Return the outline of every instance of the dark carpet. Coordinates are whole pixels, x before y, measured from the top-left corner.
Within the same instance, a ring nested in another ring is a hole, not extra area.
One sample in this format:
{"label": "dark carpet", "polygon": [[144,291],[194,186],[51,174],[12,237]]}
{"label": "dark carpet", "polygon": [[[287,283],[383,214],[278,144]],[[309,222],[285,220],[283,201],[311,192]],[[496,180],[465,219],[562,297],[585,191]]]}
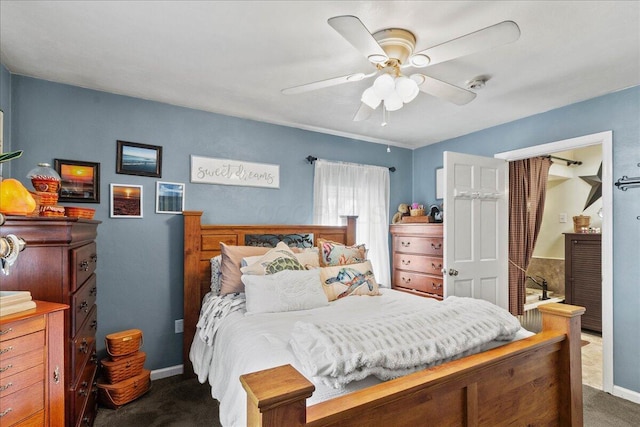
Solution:
{"label": "dark carpet", "polygon": [[[137,427],[141,426],[158,427],[188,427],[207,426],[220,427],[217,402],[211,398],[209,384],[201,384],[195,379],[184,379],[180,375],[151,382],[151,390],[139,399],[116,410],[100,407],[94,425],[96,427]],[[587,386],[583,386],[584,427],[640,427],[640,405],[621,399]]]}

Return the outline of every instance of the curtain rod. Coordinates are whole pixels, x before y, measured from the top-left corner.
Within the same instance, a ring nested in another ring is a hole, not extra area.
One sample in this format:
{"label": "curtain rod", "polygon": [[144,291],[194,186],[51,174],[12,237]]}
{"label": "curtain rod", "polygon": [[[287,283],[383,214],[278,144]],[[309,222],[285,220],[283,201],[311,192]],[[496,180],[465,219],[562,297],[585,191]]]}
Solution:
{"label": "curtain rod", "polygon": [[[310,164],[314,164],[315,161],[319,159],[318,158],[310,155],[305,158]],[[396,170],[396,169],[393,165],[392,167],[388,167],[389,171],[391,172],[395,172]]]}
{"label": "curtain rod", "polygon": [[547,156],[540,156],[542,157],[552,159],[561,160],[566,162],[567,164],[567,166],[576,165],[582,165],[582,162],[580,161],[572,160],[559,157],[550,155],[545,155]]}

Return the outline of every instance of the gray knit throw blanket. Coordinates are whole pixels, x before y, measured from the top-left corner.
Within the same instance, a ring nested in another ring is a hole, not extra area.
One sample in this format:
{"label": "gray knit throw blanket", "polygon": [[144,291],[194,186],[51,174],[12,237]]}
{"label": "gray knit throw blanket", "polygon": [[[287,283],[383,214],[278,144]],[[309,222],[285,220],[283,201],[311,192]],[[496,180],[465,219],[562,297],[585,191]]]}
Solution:
{"label": "gray knit throw blanket", "polygon": [[374,375],[382,380],[391,379],[480,351],[483,345],[494,340],[511,341],[520,327],[518,320],[507,311],[484,300],[469,298],[449,297],[440,303],[431,305],[428,309],[398,312],[386,317],[369,319],[365,322],[339,323],[328,321],[296,322],[290,343],[306,374],[334,388],[342,387],[350,382]]}

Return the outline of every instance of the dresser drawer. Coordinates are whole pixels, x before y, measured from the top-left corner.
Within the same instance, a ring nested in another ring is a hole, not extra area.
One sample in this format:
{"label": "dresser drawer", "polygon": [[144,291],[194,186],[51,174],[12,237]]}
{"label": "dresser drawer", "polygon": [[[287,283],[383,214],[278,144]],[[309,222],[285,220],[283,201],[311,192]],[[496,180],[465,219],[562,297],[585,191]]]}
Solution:
{"label": "dresser drawer", "polygon": [[81,421],[81,416],[88,402],[94,393],[94,389],[97,394],[97,386],[94,386],[97,365],[91,363],[87,363],[78,381],[71,390],[69,396],[72,396],[72,400],[74,419]]}
{"label": "dresser drawer", "polygon": [[82,414],[77,419],[76,427],[81,427],[92,426],[94,422],[97,411],[97,399],[98,389],[96,384],[95,379],[92,385],[92,390],[87,399]]}
{"label": "dresser drawer", "polygon": [[44,382],[41,381],[28,387],[0,399],[0,425],[5,426],[9,426],[36,413],[44,409]]}
{"label": "dresser drawer", "polygon": [[75,292],[77,288],[83,284],[95,270],[97,261],[97,250],[95,242],[71,250],[71,261],[72,265],[71,272],[70,291]]}
{"label": "dresser drawer", "polygon": [[394,268],[436,275],[442,275],[442,258],[431,257],[419,255],[415,255],[400,253],[395,253],[393,257],[393,262]]}
{"label": "dresser drawer", "polygon": [[442,256],[443,252],[443,239],[440,237],[428,237],[406,236],[393,236],[393,247],[395,252],[411,253],[436,256]]}
{"label": "dresser drawer", "polygon": [[443,296],[443,279],[438,277],[420,274],[399,270],[394,270],[394,283],[396,286],[428,293],[440,296]]}
{"label": "dresser drawer", "polygon": [[23,320],[10,323],[0,324],[0,342],[12,339],[40,330],[44,330],[45,326],[45,316],[35,316]]}
{"label": "dresser drawer", "polygon": [[6,359],[0,365],[0,381],[6,377],[30,368],[39,364],[44,363],[44,353],[42,349],[38,349],[19,356]]}
{"label": "dresser drawer", "polygon": [[0,376],[0,398],[2,399],[7,398],[10,394],[15,393],[33,384],[44,380],[44,365],[40,364],[9,376],[4,375]]}
{"label": "dresser drawer", "polygon": [[45,345],[45,335],[44,331],[40,331],[26,335],[10,340],[5,341],[0,343],[0,366],[6,366],[8,360],[24,354],[39,349],[41,352]]}
{"label": "dresser drawer", "polygon": [[70,380],[71,385],[75,383],[81,374],[82,369],[89,360],[91,356],[92,350],[95,346],[95,336],[97,325],[97,307],[94,305],[90,313],[74,339],[71,342],[71,356],[72,376]]}
{"label": "dresser drawer", "polygon": [[71,310],[72,334],[75,335],[83,324],[95,303],[97,294],[96,274],[92,274],[89,278],[72,297]]}

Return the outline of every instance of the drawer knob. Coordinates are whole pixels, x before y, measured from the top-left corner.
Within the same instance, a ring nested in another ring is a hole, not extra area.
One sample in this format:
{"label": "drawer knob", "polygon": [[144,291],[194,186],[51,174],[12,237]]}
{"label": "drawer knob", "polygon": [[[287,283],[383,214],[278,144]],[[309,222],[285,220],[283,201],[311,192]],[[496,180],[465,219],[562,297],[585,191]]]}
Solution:
{"label": "drawer knob", "polygon": [[434,262],[433,264],[432,262],[431,267],[432,265],[432,269],[441,270],[442,268],[442,264],[439,264],[437,267]]}
{"label": "drawer knob", "polygon": [[10,326],[9,328],[2,330],[0,330],[0,336],[5,335],[13,331],[13,330]]}
{"label": "drawer knob", "polygon": [[97,294],[97,288],[95,285],[94,288],[93,286],[89,292],[90,296],[98,295]]}
{"label": "drawer knob", "polygon": [[405,247],[409,247],[411,242],[409,242],[401,241],[401,246]]}
{"label": "drawer knob", "polygon": [[60,381],[60,371],[59,366],[56,366],[56,367],[53,374],[53,379],[55,384],[58,384]]}
{"label": "drawer knob", "polygon": [[91,254],[91,260],[93,263],[97,263],[97,254],[93,254],[92,256]]}
{"label": "drawer knob", "polygon": [[13,383],[11,382],[7,383],[6,385],[0,386],[0,392],[6,391],[8,389],[12,386],[13,386]]}
{"label": "drawer knob", "polygon": [[80,264],[80,269],[83,271],[88,271],[89,267],[89,262],[87,260],[83,260]]}
{"label": "drawer knob", "polygon": [[409,283],[411,282],[411,278],[408,278],[402,277],[402,281],[408,284]]}
{"label": "drawer knob", "polygon": [[82,301],[78,308],[79,311],[84,311],[84,313],[88,313],[88,303],[85,299],[84,301]]}
{"label": "drawer knob", "polygon": [[437,284],[432,282],[432,288],[435,290],[437,290],[441,288],[442,286],[442,284]]}
{"label": "drawer knob", "polygon": [[8,408],[4,411],[0,413],[0,418],[1,418],[8,414],[12,411],[12,407]]}
{"label": "drawer knob", "polygon": [[84,337],[81,344],[79,347],[79,352],[86,353],[84,354],[88,353],[88,344],[86,339]]}
{"label": "drawer knob", "polygon": [[10,364],[4,367],[0,368],[0,373],[3,373],[7,371],[13,367],[13,366],[14,365]]}
{"label": "drawer knob", "polygon": [[94,319],[90,324],[90,329],[97,329],[97,320]]}
{"label": "drawer knob", "polygon": [[442,247],[442,243],[437,243],[437,244],[432,242],[431,245],[432,248],[437,250],[441,248]]}
{"label": "drawer knob", "polygon": [[412,260],[408,260],[402,259],[401,262],[403,265],[409,265],[411,261]]}
{"label": "drawer knob", "polygon": [[0,355],[3,354],[7,353],[12,350],[13,350],[13,346],[9,346],[9,347],[2,349],[0,349]]}

